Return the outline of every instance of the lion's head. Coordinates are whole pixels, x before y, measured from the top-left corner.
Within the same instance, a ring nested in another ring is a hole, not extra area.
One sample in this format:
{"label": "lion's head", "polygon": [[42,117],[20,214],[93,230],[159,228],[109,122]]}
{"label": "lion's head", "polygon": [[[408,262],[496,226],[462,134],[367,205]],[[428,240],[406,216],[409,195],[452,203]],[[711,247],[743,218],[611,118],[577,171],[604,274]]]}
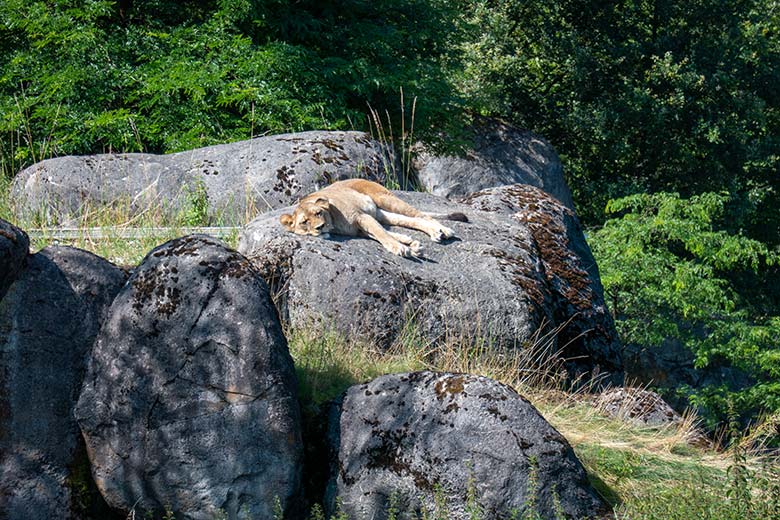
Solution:
{"label": "lion's head", "polygon": [[327,198],[323,197],[318,197],[313,200],[303,200],[294,211],[292,214],[283,214],[280,218],[280,222],[287,230],[300,235],[307,235],[316,236],[327,235],[332,229],[332,218],[329,212],[330,204]]}

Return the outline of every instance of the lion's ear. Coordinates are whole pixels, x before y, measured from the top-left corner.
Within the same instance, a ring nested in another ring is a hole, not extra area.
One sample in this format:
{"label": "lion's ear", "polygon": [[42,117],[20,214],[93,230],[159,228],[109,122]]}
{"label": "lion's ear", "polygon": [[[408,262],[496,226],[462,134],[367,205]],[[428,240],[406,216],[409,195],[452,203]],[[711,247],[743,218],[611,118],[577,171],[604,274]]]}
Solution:
{"label": "lion's ear", "polygon": [[292,215],[288,214],[282,214],[280,217],[280,221],[283,226],[288,230],[292,229],[293,220]]}
{"label": "lion's ear", "polygon": [[327,211],[330,207],[330,203],[328,199],[324,197],[317,197],[313,202],[315,205]]}

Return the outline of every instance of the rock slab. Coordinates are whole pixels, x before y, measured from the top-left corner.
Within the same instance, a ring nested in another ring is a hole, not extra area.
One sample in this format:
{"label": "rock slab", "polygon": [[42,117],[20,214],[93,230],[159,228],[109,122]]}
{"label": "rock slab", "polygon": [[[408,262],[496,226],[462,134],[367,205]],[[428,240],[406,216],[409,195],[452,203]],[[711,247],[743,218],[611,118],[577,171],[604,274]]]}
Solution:
{"label": "rock slab", "polygon": [[24,266],[24,262],[29,252],[29,238],[25,232],[5,220],[0,219],[0,300],[8,289]]}
{"label": "rock slab", "polygon": [[100,513],[100,497],[90,491],[94,488],[87,469],[84,446],[73,412],[86,369],[88,358],[100,326],[114,297],[125,282],[126,274],[111,263],[88,252],[68,247],[49,247],[28,257],[27,264],[0,302],[0,518],[11,520],[47,520],[53,518],[82,518],[86,515]]}
{"label": "rock slab", "polygon": [[194,235],[173,240],[151,251],[134,272],[113,303],[96,342],[92,360],[75,412],[85,438],[95,480],[110,506],[123,513],[162,515],[166,507],[177,513],[177,518],[208,519],[224,514],[229,518],[273,518],[276,500],[287,514],[297,506],[301,475],[302,450],[296,378],[293,364],[265,283],[246,259],[210,236]]}
{"label": "rock slab", "polygon": [[[470,222],[448,222],[458,238],[442,244],[433,243],[423,234],[409,229],[394,229],[417,238],[424,246],[422,259],[412,260],[391,255],[377,242],[363,238],[332,236],[329,240],[286,233],[278,219],[283,210],[262,215],[249,224],[240,236],[239,250],[254,261],[271,288],[283,319],[295,328],[320,327],[333,328],[337,333],[387,349],[410,338],[437,343],[473,343],[481,340],[497,348],[525,348],[539,351],[539,358],[553,358],[559,351],[570,360],[567,366],[572,376],[604,375],[613,383],[621,382],[621,354],[614,325],[604,303],[595,263],[588,263],[589,253],[580,228],[568,227],[563,215],[574,214],[548,195],[531,186],[513,185],[475,196],[466,205],[423,193],[395,192],[400,197],[423,211],[443,214],[462,211]],[[487,203],[492,196],[516,205],[511,211]],[[521,206],[533,200],[533,209],[525,212]],[[514,201],[514,192],[521,194],[521,202]]]}
{"label": "rock slab", "polygon": [[327,438],[331,454],[331,476],[326,493],[326,504],[334,511],[337,498],[344,513],[355,519],[386,519],[391,503],[400,513],[399,518],[418,518],[423,512],[443,514],[446,508],[446,519],[470,519],[476,510],[484,520],[515,517],[522,518],[535,511],[545,520],[558,518],[556,508],[569,518],[605,518],[610,509],[589,484],[584,469],[567,442],[529,403],[509,387],[483,377],[463,374],[420,372],[383,376],[369,383],[352,387],[331,407]]}
{"label": "rock slab", "polygon": [[67,223],[88,207],[128,204],[131,215],[149,210],[171,216],[190,211],[201,212],[207,209],[207,223],[237,224],[246,222],[252,214],[289,205],[311,192],[337,180],[362,177],[383,182],[392,156],[388,149],[362,132],[333,132],[314,131],[270,136],[165,155],[141,154],[106,154],[90,156],[69,156],[45,160],[22,171],[13,179],[12,194],[17,215],[22,218],[38,217],[50,224]]}
{"label": "rock slab", "polygon": [[554,149],[545,139],[529,131],[517,128],[496,119],[479,118],[469,130],[466,155],[443,155],[418,144],[413,163],[419,185],[430,193],[456,200],[488,188],[520,183],[540,188],[570,209],[574,209],[572,197],[564,178],[561,161]]}
{"label": "rock slab", "polygon": [[622,378],[614,376],[622,371],[622,350],[612,317],[606,305],[597,264],[587,243],[580,223],[574,211],[565,206],[539,188],[527,185],[513,185],[493,188],[474,193],[461,201],[480,211],[505,215],[514,221],[525,225],[531,234],[547,287],[552,322],[558,326],[557,341],[561,348],[560,354],[567,360],[569,372],[581,374],[590,372],[592,376],[613,384],[620,384]]}

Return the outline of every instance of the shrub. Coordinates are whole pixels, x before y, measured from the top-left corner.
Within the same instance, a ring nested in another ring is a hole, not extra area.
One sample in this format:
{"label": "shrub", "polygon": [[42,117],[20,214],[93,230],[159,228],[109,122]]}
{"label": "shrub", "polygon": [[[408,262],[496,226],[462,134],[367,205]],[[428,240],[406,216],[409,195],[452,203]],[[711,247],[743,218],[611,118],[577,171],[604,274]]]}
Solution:
{"label": "shrub", "polygon": [[751,300],[760,298],[760,287],[743,285],[739,275],[747,272],[759,276],[778,262],[779,257],[760,242],[723,230],[723,215],[729,196],[709,193],[684,199],[675,194],[635,195],[609,202],[607,211],[616,216],[588,238],[601,272],[606,295],[623,342],[637,344],[652,348],[668,338],[676,339],[693,353],[696,367],[727,365],[744,370],[755,379],[755,384],[736,392],[723,387],[685,388],[691,401],[705,411],[712,424],[725,418],[731,405],[743,415],[751,415],[761,408],[780,410],[780,316],[762,313]]}

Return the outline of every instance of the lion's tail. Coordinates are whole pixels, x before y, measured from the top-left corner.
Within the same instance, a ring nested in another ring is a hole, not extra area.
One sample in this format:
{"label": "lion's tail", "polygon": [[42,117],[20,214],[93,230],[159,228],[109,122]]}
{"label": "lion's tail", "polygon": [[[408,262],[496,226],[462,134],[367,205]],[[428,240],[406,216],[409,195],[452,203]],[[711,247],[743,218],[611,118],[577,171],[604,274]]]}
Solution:
{"label": "lion's tail", "polygon": [[425,215],[439,220],[448,220],[461,222],[468,223],[469,221],[468,217],[464,213],[460,212],[456,212],[447,214],[439,213],[430,213],[426,212]]}

